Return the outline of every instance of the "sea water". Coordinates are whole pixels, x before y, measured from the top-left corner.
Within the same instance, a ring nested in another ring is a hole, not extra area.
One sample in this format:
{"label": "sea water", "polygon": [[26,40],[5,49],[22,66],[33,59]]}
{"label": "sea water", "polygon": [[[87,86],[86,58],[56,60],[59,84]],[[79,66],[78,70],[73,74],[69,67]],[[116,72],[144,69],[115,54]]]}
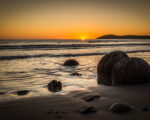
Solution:
{"label": "sea water", "polygon": [[[0,102],[5,101],[22,98],[29,97],[40,96],[44,96],[56,94],[65,94],[70,91],[75,90],[79,90],[84,89],[90,86],[97,86],[97,75],[96,71],[97,69],[97,65],[99,61],[105,54],[116,50],[120,50],[126,52],[129,56],[134,57],[139,57],[145,59],[150,65],[150,39],[95,39],[91,40],[84,41],[76,40],[0,40],[0,98]],[[53,80],[57,80],[62,82],[63,88],[61,92],[55,93],[50,92],[47,88],[47,84]],[[79,66],[75,67],[64,67],[63,64],[67,59],[74,59],[79,62]],[[15,93],[20,90],[28,90],[30,91],[27,95],[19,96]],[[83,75],[80,76],[72,76],[71,74],[77,72]]]}

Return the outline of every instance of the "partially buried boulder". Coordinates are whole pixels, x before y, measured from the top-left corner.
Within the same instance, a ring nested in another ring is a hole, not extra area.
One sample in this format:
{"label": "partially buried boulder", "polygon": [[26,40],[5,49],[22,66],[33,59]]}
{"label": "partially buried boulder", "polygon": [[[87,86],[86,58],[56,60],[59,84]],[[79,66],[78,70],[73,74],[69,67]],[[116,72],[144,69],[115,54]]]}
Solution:
{"label": "partially buried boulder", "polygon": [[62,90],[62,83],[60,81],[54,80],[50,82],[47,87],[48,87],[48,90],[54,92],[58,92]]}
{"label": "partially buried boulder", "polygon": [[109,110],[115,113],[126,113],[134,109],[133,108],[131,105],[130,105],[126,103],[116,103],[112,104],[109,108]]}
{"label": "partially buried boulder", "polygon": [[140,58],[136,58],[132,57],[134,58],[126,58],[118,62],[114,67],[112,71],[112,82],[114,85],[119,84],[130,84],[141,83],[145,83],[150,81],[150,67],[148,63],[144,60]]}
{"label": "partially buried boulder", "polygon": [[65,61],[66,62],[62,65],[67,66],[76,66],[80,64],[76,61],[77,60],[72,59]]}
{"label": "partially buried boulder", "polygon": [[102,58],[98,64],[97,71],[98,78],[97,79],[98,84],[103,83],[101,84],[110,85],[112,84],[111,75],[112,70],[114,65],[119,61],[125,58],[128,58],[128,55],[125,53],[121,51],[114,51],[112,52],[111,52],[107,54]]}

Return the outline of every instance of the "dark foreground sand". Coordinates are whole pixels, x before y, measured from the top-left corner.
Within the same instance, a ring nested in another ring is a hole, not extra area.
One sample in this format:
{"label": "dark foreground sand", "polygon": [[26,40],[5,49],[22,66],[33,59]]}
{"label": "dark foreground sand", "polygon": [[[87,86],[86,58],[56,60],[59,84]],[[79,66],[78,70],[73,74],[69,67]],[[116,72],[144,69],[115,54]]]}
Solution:
{"label": "dark foreground sand", "polygon": [[[100,85],[97,87],[91,87],[83,91],[73,91],[66,95],[56,95],[44,97],[38,97],[26,99],[17,100],[9,102],[1,103],[0,104],[0,119],[3,120],[58,120],[56,119],[65,120],[150,120],[150,84],[141,84],[143,85],[139,85],[117,86],[106,86]],[[133,106],[133,110],[127,113],[114,113],[109,110],[110,105],[111,105],[117,102],[124,102],[129,104]],[[82,111],[88,107],[91,106],[93,107],[98,111],[96,112],[86,114],[82,114]],[[90,101],[86,101],[88,97],[94,95],[98,95],[101,96]]]}

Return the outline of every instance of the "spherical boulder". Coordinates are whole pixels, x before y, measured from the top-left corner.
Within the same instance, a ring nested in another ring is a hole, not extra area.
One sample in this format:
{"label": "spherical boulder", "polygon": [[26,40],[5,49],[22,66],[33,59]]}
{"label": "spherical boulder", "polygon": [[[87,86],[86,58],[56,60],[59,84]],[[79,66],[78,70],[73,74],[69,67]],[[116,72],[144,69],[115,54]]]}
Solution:
{"label": "spherical boulder", "polygon": [[101,83],[106,85],[110,85],[112,84],[111,75],[112,70],[114,65],[119,61],[125,58],[128,58],[128,55],[125,53],[121,51],[114,51],[112,52],[111,52],[107,54],[102,58],[98,64],[97,71],[98,78],[97,79],[98,84],[102,84]]}
{"label": "spherical boulder", "polygon": [[134,57],[130,58],[126,58],[120,61],[116,64],[115,65],[112,71],[112,83],[113,85],[120,84],[129,84],[142,83],[149,82],[150,80],[150,67],[148,63],[144,60],[140,58],[137,58]]}
{"label": "spherical boulder", "polygon": [[48,87],[48,90],[52,92],[58,92],[62,90],[62,83],[60,81],[54,80],[50,82],[47,87]]}
{"label": "spherical boulder", "polygon": [[76,66],[80,64],[76,61],[77,60],[72,59],[65,61],[66,62],[62,65],[67,66]]}

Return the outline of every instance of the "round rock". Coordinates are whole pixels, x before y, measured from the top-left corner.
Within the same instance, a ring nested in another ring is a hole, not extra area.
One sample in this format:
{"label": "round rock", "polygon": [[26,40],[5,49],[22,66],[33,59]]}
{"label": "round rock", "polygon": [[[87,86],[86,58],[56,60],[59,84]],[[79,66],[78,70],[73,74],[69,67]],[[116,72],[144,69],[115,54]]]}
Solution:
{"label": "round rock", "polygon": [[98,76],[97,81],[99,85],[101,83],[106,85],[110,85],[112,84],[111,75],[112,70],[114,65],[119,61],[125,58],[128,58],[128,55],[125,53],[121,51],[115,51],[111,52],[107,54],[102,58],[98,64],[97,71]]}
{"label": "round rock", "polygon": [[77,60],[72,59],[65,61],[66,62],[62,65],[67,66],[76,66],[80,64],[76,61]]}
{"label": "round rock", "polygon": [[150,67],[148,63],[144,60],[140,58],[136,58],[132,57],[134,58],[126,58],[118,62],[114,67],[112,71],[112,81],[113,85],[122,84],[132,84],[141,83],[145,83],[150,81]]}
{"label": "round rock", "polygon": [[54,80],[50,82],[47,87],[48,87],[48,90],[54,92],[58,92],[62,90],[62,83],[60,81]]}
{"label": "round rock", "polygon": [[134,109],[133,108],[131,105],[130,105],[126,103],[116,103],[112,104],[109,108],[109,110],[115,113],[126,113]]}

